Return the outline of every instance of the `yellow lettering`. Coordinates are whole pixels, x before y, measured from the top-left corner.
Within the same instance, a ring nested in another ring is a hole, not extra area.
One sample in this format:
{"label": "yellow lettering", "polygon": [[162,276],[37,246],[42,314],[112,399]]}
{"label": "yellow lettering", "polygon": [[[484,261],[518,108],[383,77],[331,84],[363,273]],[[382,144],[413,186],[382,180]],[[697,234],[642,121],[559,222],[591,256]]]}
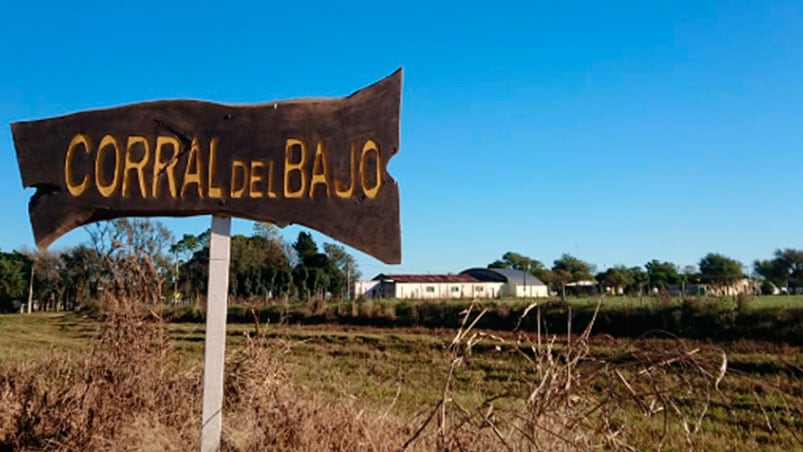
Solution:
{"label": "yellow lettering", "polygon": [[[163,170],[167,174],[168,186],[171,197],[176,198],[176,192],[175,169],[178,160],[177,158],[180,151],[180,144],[177,138],[169,136],[158,136],[156,141],[153,170],[152,195],[155,198],[159,196],[159,186],[160,176]],[[172,149],[170,159],[166,161],[162,161],[162,151],[166,145],[170,145]]]}
{"label": "yellow lettering", "polygon": [[268,177],[267,190],[266,194],[267,194],[269,198],[277,198],[277,193],[273,189],[274,173],[274,169],[275,165],[273,160],[270,159],[268,169]]}
{"label": "yellow lettering", "polygon": [[[189,154],[187,159],[187,163],[184,174],[180,197],[184,197],[189,184],[196,184],[198,197],[203,198],[201,182],[202,161],[199,141],[197,138],[193,138]],[[192,171],[193,167],[196,170]]]}
{"label": "yellow lettering", "polygon": [[330,187],[330,176],[328,164],[328,155],[326,149],[325,141],[319,141],[316,146],[316,150],[313,162],[312,172],[311,176],[309,197],[314,198],[315,189],[318,184],[324,184],[327,197],[331,196]]}
{"label": "yellow lettering", "polygon": [[[362,151],[360,165],[361,183],[363,192],[367,198],[371,199],[375,198],[382,185],[382,174],[381,155],[377,143],[370,139],[365,142]],[[376,182],[374,186],[369,188],[368,185],[368,179],[366,173],[366,168],[367,156],[369,152],[376,152]]]}
{"label": "yellow lettering", "polygon": [[[231,189],[230,193],[232,198],[241,198],[245,191],[248,184],[248,172],[246,164],[243,160],[232,160],[231,185]],[[243,176],[243,181],[242,186],[236,188],[237,184],[237,175],[236,175],[238,168]]]}
{"label": "yellow lettering", "polygon": [[[102,138],[97,150],[95,165],[95,182],[99,193],[103,196],[108,198],[117,190],[117,186],[119,182],[119,171],[121,159],[121,149],[118,140],[113,136],[107,134]],[[113,148],[115,157],[114,162],[113,177],[110,184],[104,185],[102,172],[104,163],[104,149],[110,146]]]}
{"label": "yellow lettering", "polygon": [[344,188],[342,182],[339,180],[335,180],[335,190],[338,197],[343,198],[349,198],[353,196],[355,189],[355,174],[357,171],[357,146],[356,142],[352,142],[350,156],[350,184],[348,188]]}
{"label": "yellow lettering", "polygon": [[[145,179],[144,168],[147,164],[150,158],[150,149],[149,144],[146,138],[141,136],[129,136],[127,144],[125,163],[123,174],[122,197],[129,197],[129,175],[131,170],[136,170],[141,194],[144,199],[148,197],[147,187]],[[143,157],[138,161],[134,161],[132,158],[134,146],[138,144],[142,144],[143,150]]]}
{"label": "yellow lettering", "polygon": [[263,180],[263,176],[255,171],[259,168],[264,168],[264,162],[260,161],[251,161],[250,172],[249,195],[252,198],[258,198],[263,196],[263,193],[256,189],[256,183]]}
{"label": "yellow lettering", "polygon": [[78,145],[83,145],[85,153],[89,154],[91,145],[87,136],[83,134],[77,134],[72,139],[68,147],[65,158],[65,180],[69,193],[74,196],[80,196],[86,189],[89,183],[89,175],[84,175],[84,176],[80,184],[76,184],[74,181],[71,169],[71,163],[73,155],[73,152]]}
{"label": "yellow lettering", "polygon": [[217,138],[213,138],[210,143],[209,159],[208,164],[208,196],[211,198],[222,198],[222,187],[214,185],[214,168],[216,156]]}
{"label": "yellow lettering", "polygon": [[[307,180],[307,176],[303,169],[306,163],[307,157],[307,148],[306,144],[303,140],[289,137],[286,141],[286,148],[284,172],[284,198],[301,198],[306,190]],[[299,173],[300,186],[298,190],[291,190],[290,185],[290,175],[295,171]],[[291,162],[292,149],[297,146],[299,149],[299,159],[296,163]]]}

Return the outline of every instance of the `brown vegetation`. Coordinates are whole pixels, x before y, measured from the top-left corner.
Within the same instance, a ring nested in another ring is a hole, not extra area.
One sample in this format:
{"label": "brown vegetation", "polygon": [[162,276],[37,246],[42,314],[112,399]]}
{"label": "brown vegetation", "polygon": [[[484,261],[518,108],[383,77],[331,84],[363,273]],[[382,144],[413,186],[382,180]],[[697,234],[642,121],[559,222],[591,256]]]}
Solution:
{"label": "brown vegetation", "polygon": [[[670,348],[627,347],[592,354],[589,337],[596,313],[581,334],[572,333],[572,320],[567,321],[562,339],[541,331],[543,308],[534,304],[521,312],[514,341],[476,329],[490,312],[474,302],[460,314],[459,329],[448,347],[445,375],[440,375],[438,394],[411,414],[396,409],[401,387],[394,398],[371,404],[297,383],[287,369],[293,342],[280,346],[257,326],[230,355],[226,365],[223,440],[224,450],[567,450],[600,448],[629,450],[664,447],[668,449],[753,446],[780,438],[780,444],[800,446],[799,430],[803,395],[788,384],[761,384],[756,379],[748,380],[747,400],[726,395],[722,389],[731,385],[727,354],[716,347],[676,340]],[[0,363],[0,450],[198,450],[202,371],[198,363],[188,363],[166,331],[156,292],[150,292],[146,283],[153,271],[141,257],[116,261],[125,274],[106,281],[106,294],[98,306],[102,322],[90,352],[55,356],[46,363]],[[730,430],[723,432],[710,419],[745,404],[757,408],[741,421],[752,439],[752,429],[775,436],[746,442]],[[485,386],[480,380],[466,398],[466,374],[486,365],[482,379],[496,373],[499,385]],[[354,365],[369,366],[366,358]]]}

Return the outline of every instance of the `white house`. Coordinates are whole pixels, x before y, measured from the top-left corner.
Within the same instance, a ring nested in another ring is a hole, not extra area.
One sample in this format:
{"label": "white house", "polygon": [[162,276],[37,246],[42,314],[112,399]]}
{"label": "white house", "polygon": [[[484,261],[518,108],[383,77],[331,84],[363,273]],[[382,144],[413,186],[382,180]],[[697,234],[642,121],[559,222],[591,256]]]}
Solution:
{"label": "white house", "polygon": [[412,274],[381,274],[369,281],[359,281],[354,284],[354,296],[369,298],[428,299],[454,299],[477,298],[521,297],[532,298],[548,296],[548,287],[537,278],[525,272],[509,269],[472,268],[457,274],[420,275]]}

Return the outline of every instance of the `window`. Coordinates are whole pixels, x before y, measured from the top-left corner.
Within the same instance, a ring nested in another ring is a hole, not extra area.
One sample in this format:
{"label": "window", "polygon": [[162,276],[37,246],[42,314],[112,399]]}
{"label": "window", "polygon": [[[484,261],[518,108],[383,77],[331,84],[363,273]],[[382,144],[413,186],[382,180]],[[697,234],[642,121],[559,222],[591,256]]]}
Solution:
{"label": "window", "polygon": [[433,286],[426,286],[425,291],[428,293],[434,293],[435,291],[435,287]]}
{"label": "window", "polygon": [[460,288],[456,286],[452,286],[454,287],[451,287],[451,291],[452,293],[456,293],[460,292]]}
{"label": "window", "polygon": [[476,293],[477,292],[483,292],[484,290],[483,286],[479,286],[479,285],[474,287]]}

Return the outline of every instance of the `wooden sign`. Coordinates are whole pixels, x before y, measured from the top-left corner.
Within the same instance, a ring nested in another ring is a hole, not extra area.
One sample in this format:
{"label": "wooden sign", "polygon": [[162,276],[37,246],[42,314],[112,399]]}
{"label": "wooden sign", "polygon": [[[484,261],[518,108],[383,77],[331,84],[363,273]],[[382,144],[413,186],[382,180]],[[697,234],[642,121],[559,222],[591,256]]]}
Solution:
{"label": "wooden sign", "polygon": [[70,230],[87,223],[127,216],[183,216],[210,214],[243,217],[259,221],[269,221],[280,226],[296,223],[313,228],[389,263],[400,263],[400,240],[398,186],[387,170],[388,161],[398,152],[401,75],[401,69],[384,79],[345,98],[292,100],[249,105],[229,105],[189,100],[153,101],[35,121],[11,124],[23,185],[37,189],[28,206],[37,246],[45,247]]}

